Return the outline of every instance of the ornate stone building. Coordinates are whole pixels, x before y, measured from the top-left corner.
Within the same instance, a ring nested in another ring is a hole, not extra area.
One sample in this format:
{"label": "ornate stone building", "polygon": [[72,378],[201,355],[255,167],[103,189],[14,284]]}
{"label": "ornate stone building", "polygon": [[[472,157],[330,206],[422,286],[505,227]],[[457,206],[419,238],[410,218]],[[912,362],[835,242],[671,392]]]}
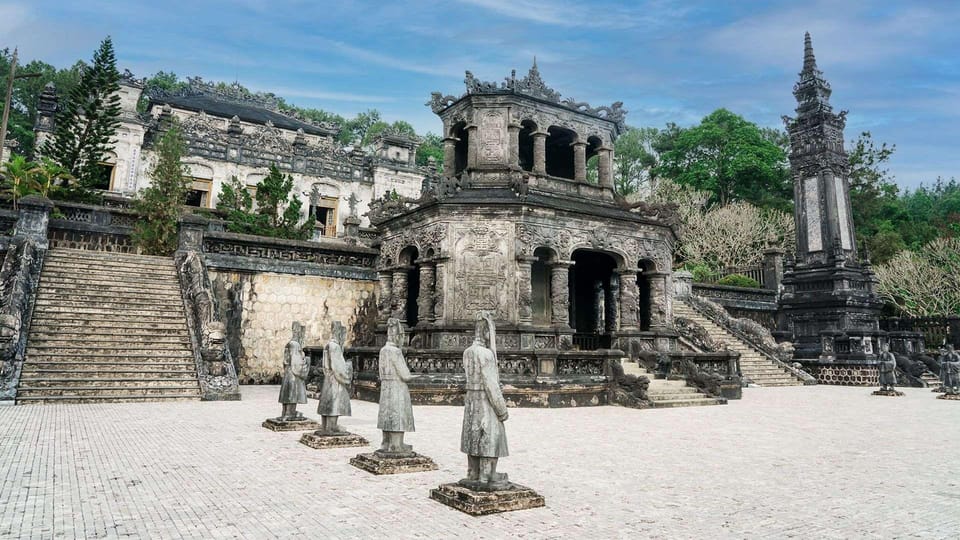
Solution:
{"label": "ornate stone building", "polygon": [[[408,197],[418,196],[427,171],[415,165],[415,155],[420,141],[388,132],[376,139],[372,153],[341,146],[336,139],[338,126],[315,123],[280,112],[276,100],[247,92],[237,85],[225,90],[198,78],[190,79],[188,89],[174,93],[155,92],[143,97],[143,82],[127,72],[120,84],[122,115],[113,150],[103,164],[103,189],[130,196],[149,185],[148,170],[154,158],[153,145],[175,117],[182,128],[187,146],[185,163],[194,184],[187,204],[214,209],[223,184],[235,175],[253,193],[257,183],[265,177],[272,163],[294,178],[294,192],[303,200],[304,220],[310,211],[317,219],[317,236],[336,236],[342,234],[344,221],[351,214],[348,200],[355,198],[358,216],[365,213],[369,202],[391,192]],[[49,84],[41,97],[36,128],[39,142],[53,133],[57,104],[56,90]],[[147,113],[139,113],[137,107],[142,98],[146,99]]]}
{"label": "ornate stone building", "polygon": [[[522,80],[512,75],[502,84],[480,82],[467,71],[465,95],[457,97],[434,93],[429,104],[442,120],[445,146],[443,179],[426,187],[417,201],[379,201],[371,211],[371,221],[381,230],[379,311],[381,324],[391,315],[409,326],[413,347],[424,350],[460,351],[472,342],[474,322],[479,311],[492,311],[497,322],[497,344],[505,351],[546,354],[520,355],[516,361],[531,362],[517,383],[535,385],[567,375],[603,375],[603,366],[586,352],[601,349],[668,349],[675,346],[672,324],[671,256],[676,239],[672,208],[642,204],[629,206],[614,191],[612,171],[613,143],[625,125],[621,104],[596,108],[561,96],[542,82],[536,64]],[[598,156],[597,182],[588,182],[587,161]]]}
{"label": "ornate stone building", "polygon": [[832,90],[817,67],[809,34],[805,38],[804,64],[793,92],[798,102],[796,118],[784,117],[791,142],[790,161],[793,174],[797,244],[796,261],[785,270],[781,303],[783,329],[791,335],[796,349],[795,357],[823,383],[848,384],[875,384],[877,379],[875,364],[885,335],[879,330],[879,317],[882,303],[875,291],[876,279],[867,260],[859,260],[849,194],[849,160],[844,148],[843,132],[847,112],[834,113],[829,101]]}

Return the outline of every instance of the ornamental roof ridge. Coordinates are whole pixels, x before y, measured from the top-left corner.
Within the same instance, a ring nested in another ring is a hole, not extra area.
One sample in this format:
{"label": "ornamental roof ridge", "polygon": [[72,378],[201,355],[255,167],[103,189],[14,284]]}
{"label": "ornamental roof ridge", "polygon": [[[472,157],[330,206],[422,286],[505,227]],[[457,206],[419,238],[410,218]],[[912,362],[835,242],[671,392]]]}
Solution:
{"label": "ornamental roof ridge", "polygon": [[625,116],[627,111],[623,109],[623,103],[618,101],[609,106],[592,107],[587,102],[578,102],[573,97],[562,98],[560,93],[546,85],[541,76],[535,58],[533,64],[526,76],[520,79],[516,78],[516,70],[512,70],[510,77],[506,77],[502,83],[481,81],[474,76],[471,71],[467,70],[465,76],[466,93],[457,98],[451,95],[444,95],[440,92],[433,92],[428,103],[434,113],[438,114],[449,107],[455,102],[469,95],[478,94],[509,94],[522,95],[549,102],[574,111],[591,115],[614,122],[623,130],[625,123]]}

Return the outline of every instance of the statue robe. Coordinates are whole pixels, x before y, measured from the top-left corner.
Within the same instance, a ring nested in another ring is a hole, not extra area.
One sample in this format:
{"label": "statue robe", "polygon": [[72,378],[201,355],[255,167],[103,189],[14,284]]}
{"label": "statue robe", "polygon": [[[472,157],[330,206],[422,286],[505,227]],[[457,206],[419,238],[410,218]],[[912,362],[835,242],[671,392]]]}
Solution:
{"label": "statue robe", "polygon": [[287,345],[284,351],[284,372],[278,402],[285,404],[307,404],[307,399],[305,379],[308,375],[309,365],[306,361],[300,343],[292,339]]}
{"label": "statue robe", "polygon": [[887,351],[880,354],[878,369],[879,369],[879,382],[881,386],[892,386],[897,384],[896,374],[895,372],[897,365],[896,358],[891,352]]}
{"label": "statue robe", "polygon": [[507,414],[507,407],[500,388],[497,362],[494,353],[476,340],[463,354],[463,363],[466,376],[466,394],[464,400],[464,414],[461,438],[461,451],[471,456],[488,457],[504,457],[509,455],[504,424],[498,417]]}
{"label": "statue robe", "polygon": [[324,348],[323,362],[322,366],[324,379],[317,411],[321,416],[351,416],[351,408],[349,392],[350,376],[344,359],[342,346],[334,340],[330,340]]}
{"label": "statue robe", "polygon": [[404,432],[415,432],[415,426],[409,389],[407,383],[412,378],[400,348],[388,342],[379,352],[379,362],[380,391],[378,421],[377,428],[385,431]]}

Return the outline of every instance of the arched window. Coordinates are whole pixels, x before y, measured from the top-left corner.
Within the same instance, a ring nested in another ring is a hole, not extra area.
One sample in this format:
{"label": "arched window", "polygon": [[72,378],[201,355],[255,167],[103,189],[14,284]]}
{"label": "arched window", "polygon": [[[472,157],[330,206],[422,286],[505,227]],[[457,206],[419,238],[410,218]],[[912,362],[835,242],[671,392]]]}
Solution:
{"label": "arched window", "polygon": [[458,175],[467,169],[468,163],[469,134],[464,121],[460,121],[451,128],[451,136],[457,139],[455,146],[454,175]]}
{"label": "arched window", "polygon": [[548,130],[549,135],[546,141],[545,152],[546,171],[548,175],[573,180],[575,176],[574,163],[574,148],[570,145],[577,140],[577,134],[572,130],[552,125]]}
{"label": "arched window", "polygon": [[537,131],[537,124],[530,120],[525,120],[521,122],[521,128],[519,134],[519,147],[518,151],[519,159],[519,164],[522,169],[526,171],[532,171],[534,163],[534,142],[532,134]]}

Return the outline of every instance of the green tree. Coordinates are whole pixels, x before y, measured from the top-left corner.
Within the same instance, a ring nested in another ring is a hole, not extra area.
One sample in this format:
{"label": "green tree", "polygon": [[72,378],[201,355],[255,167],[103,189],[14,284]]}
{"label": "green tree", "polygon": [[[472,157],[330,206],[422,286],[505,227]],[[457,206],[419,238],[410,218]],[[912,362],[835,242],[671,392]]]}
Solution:
{"label": "green tree", "polygon": [[315,218],[311,216],[303,224],[298,225],[303,202],[292,193],[293,187],[293,178],[289,175],[285,175],[274,165],[270,165],[269,173],[257,186],[256,196],[257,208],[255,213],[252,209],[252,199],[243,184],[235,177],[225,184],[216,208],[227,212],[228,228],[231,232],[292,239],[306,240],[312,236],[315,225]]}
{"label": "green tree", "polygon": [[70,92],[62,112],[58,114],[54,137],[46,143],[42,153],[52,158],[77,178],[83,188],[93,187],[98,182],[104,155],[112,146],[112,140],[120,123],[119,73],[117,69],[111,38],[107,37],[94,54],[92,65],[83,71],[79,82]]}
{"label": "green tree", "polygon": [[135,202],[135,208],[140,216],[134,228],[133,240],[143,253],[154,255],[170,255],[176,250],[178,241],[178,223],[190,186],[186,168],[182,162],[185,146],[179,128],[175,125],[163,135],[156,146],[157,161],[150,172],[151,185],[142,191]]}
{"label": "green tree", "polygon": [[38,170],[36,164],[27,160],[24,156],[14,155],[10,160],[4,163],[0,169],[0,174],[3,178],[3,191],[11,197],[15,209],[19,199],[31,193],[35,185]]}
{"label": "green tree", "polygon": [[678,129],[675,136],[666,137],[661,142],[660,165],[654,168],[653,174],[711,193],[711,200],[722,205],[735,201],[745,201],[763,207],[789,209],[792,192],[786,158],[782,148],[767,138],[758,126],[725,109],[718,109],[703,119],[699,125],[686,129]]}
{"label": "green tree", "polygon": [[421,145],[417,148],[416,161],[417,165],[423,166],[427,165],[431,156],[435,161],[437,168],[442,172],[444,158],[443,139],[439,135],[429,132],[421,138],[422,140]]}
{"label": "green tree", "polygon": [[[629,127],[615,142],[614,163],[614,181],[617,192],[625,196],[636,192],[643,187],[651,187],[655,179],[654,171],[659,161],[659,154],[653,147],[661,133],[659,129],[651,127],[636,128]],[[595,169],[596,165],[592,164],[591,169]]]}
{"label": "green tree", "polygon": [[253,200],[245,185],[235,176],[231,176],[230,180],[222,186],[221,192],[217,204],[217,209],[231,213],[236,212],[251,213]]}

